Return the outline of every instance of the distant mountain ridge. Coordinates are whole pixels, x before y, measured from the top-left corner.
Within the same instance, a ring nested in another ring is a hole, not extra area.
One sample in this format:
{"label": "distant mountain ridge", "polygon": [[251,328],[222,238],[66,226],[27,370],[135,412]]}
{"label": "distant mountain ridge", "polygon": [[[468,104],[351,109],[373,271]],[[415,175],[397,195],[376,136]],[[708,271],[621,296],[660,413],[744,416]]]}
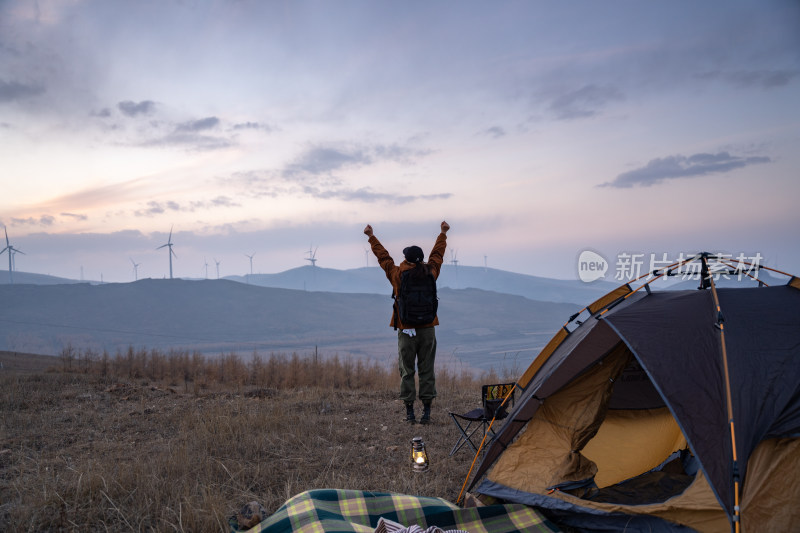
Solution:
{"label": "distant mountain ridge", "polygon": [[[514,273],[496,269],[444,264],[437,285],[441,287],[456,289],[474,288],[496,292],[523,296],[532,300],[585,304],[605,294],[619,284],[602,281],[587,283],[577,280],[561,280]],[[228,276],[224,278],[260,286],[316,291],[355,293],[391,294],[391,288],[382,269],[378,267],[364,267],[346,270],[328,269],[310,265],[275,274],[258,274],[242,276]]]}
{"label": "distant mountain ridge", "polygon": [[[392,305],[388,294],[341,293],[260,287],[227,280],[145,280],[121,284],[0,285],[0,350],[56,355],[66,345],[100,352],[146,348],[198,350],[205,353],[236,352],[243,356],[252,353],[310,353],[317,349],[326,355],[341,354],[396,363],[396,332],[389,327]],[[439,292],[441,325],[437,330],[440,360],[470,368],[489,368],[519,357],[526,362],[543,346],[569,315],[578,309],[576,304],[534,301],[524,297],[476,289],[450,289],[444,286]]]}
{"label": "distant mountain ridge", "polygon": [[[585,283],[578,280],[562,280],[515,273],[496,269],[444,264],[438,282],[439,287],[456,289],[473,288],[522,296],[539,301],[566,302],[584,305],[613,289],[618,284],[604,281]],[[391,288],[382,269],[377,266],[343,270],[331,269],[308,265],[273,274],[257,274],[241,276],[226,276],[222,279],[266,287],[325,292],[350,293],[362,293],[391,295]],[[20,272],[14,272],[14,283],[19,284],[59,284],[88,283],[48,275]],[[8,273],[0,271],[0,285],[9,283]],[[99,281],[90,281],[92,285]]]}
{"label": "distant mountain ridge", "polygon": [[[13,282],[16,284],[54,285],[59,284],[68,284],[83,283],[83,282],[65,278],[43,274],[23,272],[14,270],[13,275]],[[11,279],[7,270],[4,271],[0,270],[0,285],[9,284]]]}
{"label": "distant mountain ridge", "polygon": [[[496,269],[444,264],[438,283],[438,287],[458,289],[471,288],[522,296],[533,300],[572,303],[586,305],[620,285],[622,281],[610,281],[600,280],[587,283],[580,281],[548,278],[510,272]],[[343,270],[331,269],[308,265],[278,273],[223,277],[222,279],[265,287],[322,292],[379,294],[390,295],[391,291],[383,272],[379,267],[365,267]],[[96,280],[82,281],[41,274],[14,271],[14,284],[54,285],[86,283],[94,285],[102,283]],[[683,289],[696,288],[698,281],[677,276],[668,279],[656,281],[654,287],[661,289]],[[735,275],[717,278],[718,286],[758,285],[757,281],[745,277],[738,282]],[[769,285],[784,283],[780,276],[763,269],[757,276]],[[0,271],[0,285],[9,284],[8,271]],[[175,278],[196,281],[200,280],[196,278]]]}
{"label": "distant mountain ridge", "polygon": [[[372,267],[341,271],[307,266],[276,274],[217,280],[147,279],[129,283],[89,284],[15,271],[15,285],[0,283],[0,350],[56,355],[70,343],[76,348],[115,352],[129,348],[197,350],[206,353],[310,353],[318,350],[325,355],[339,354],[384,361],[393,366],[396,358],[396,333],[388,326],[392,307],[389,285],[381,269]],[[440,316],[438,364],[451,364],[472,369],[485,369],[511,365],[523,369],[571,314],[599,297],[617,284],[546,279],[489,269],[445,266],[439,279]],[[696,288],[698,282],[673,279],[675,288]],[[731,283],[720,279],[720,285]]]}

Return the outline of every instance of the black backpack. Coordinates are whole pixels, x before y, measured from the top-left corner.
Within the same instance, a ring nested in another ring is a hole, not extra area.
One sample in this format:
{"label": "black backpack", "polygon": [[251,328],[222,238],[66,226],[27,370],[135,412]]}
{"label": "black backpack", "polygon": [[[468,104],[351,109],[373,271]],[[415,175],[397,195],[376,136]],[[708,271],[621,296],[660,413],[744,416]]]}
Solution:
{"label": "black backpack", "polygon": [[438,307],[438,301],[435,277],[429,272],[415,272],[416,269],[425,268],[421,264],[413,269],[406,270],[401,275],[399,293],[396,297],[397,309],[399,320],[402,325],[411,327],[428,325],[436,318]]}

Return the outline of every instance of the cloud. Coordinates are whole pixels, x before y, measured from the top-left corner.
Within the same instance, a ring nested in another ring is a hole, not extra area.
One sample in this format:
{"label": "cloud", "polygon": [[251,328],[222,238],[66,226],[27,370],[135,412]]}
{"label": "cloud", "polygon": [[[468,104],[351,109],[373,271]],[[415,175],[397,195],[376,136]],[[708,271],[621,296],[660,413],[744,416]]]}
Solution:
{"label": "cloud", "polygon": [[201,119],[187,121],[170,126],[173,130],[161,136],[140,142],[139,146],[149,147],[172,146],[184,146],[190,149],[203,151],[221,149],[232,146],[234,142],[230,139],[220,136],[212,135],[205,133],[216,128],[222,123],[218,117],[206,117]]}
{"label": "cloud", "polygon": [[283,196],[307,196],[310,191],[317,191],[328,190],[341,185],[341,180],[328,176],[320,176],[303,174],[296,176],[284,171],[258,170],[242,171],[233,173],[229,178],[221,178],[220,182],[227,186],[233,186],[241,189],[242,194],[254,198],[262,198],[266,197],[275,198]]}
{"label": "cloud", "polygon": [[431,150],[414,148],[393,143],[386,144],[343,146],[319,145],[309,147],[281,169],[244,171],[234,173],[228,178],[220,179],[223,183],[241,188],[243,194],[256,198],[269,197],[273,198],[289,196],[339,200],[349,202],[379,202],[400,204],[421,200],[440,200],[452,197],[452,193],[440,193],[413,195],[377,192],[368,187],[355,188],[346,186],[337,173],[346,169],[366,166],[388,161],[412,165],[416,159],[430,154]]}
{"label": "cloud", "polygon": [[[142,132],[145,138],[132,144],[145,147],[183,146],[196,150],[212,150],[229,147],[233,144],[231,140],[223,137],[207,134],[212,130],[216,129],[222,123],[218,117],[212,116],[177,123],[162,121],[153,121]],[[124,101],[117,103],[118,109],[125,115],[129,117],[146,116],[151,115],[155,112],[157,104],[149,99],[140,102]],[[107,108],[93,112],[92,116],[107,118],[111,114]]]}
{"label": "cloud", "polygon": [[392,204],[404,204],[419,200],[442,200],[452,198],[452,193],[446,193],[419,195],[399,195],[388,193],[378,193],[367,187],[353,190],[344,188],[328,190],[323,190],[312,187],[304,187],[303,192],[313,197],[323,199],[338,199],[346,201],[372,202],[379,201]]}
{"label": "cloud", "polygon": [[186,205],[182,205],[174,201],[167,201],[163,202],[155,201],[151,201],[147,202],[146,207],[134,211],[134,216],[139,217],[153,217],[170,211],[181,212],[193,212],[199,209],[210,209],[220,207],[240,207],[241,204],[237,203],[227,196],[218,196],[209,201],[193,201]]}
{"label": "cloud", "polygon": [[66,212],[63,212],[59,214],[64,217],[71,218],[78,221],[84,221],[88,219],[88,216],[84,214],[78,214]]}
{"label": "cloud", "polygon": [[206,204],[217,207],[238,207],[242,205],[232,200],[226,196],[218,196]]}
{"label": "cloud", "polygon": [[411,164],[416,158],[423,157],[432,152],[428,150],[410,148],[395,144],[386,145],[378,144],[371,146],[338,147],[322,146],[315,146],[308,149],[282,170],[283,176],[289,178],[328,174],[346,167],[359,167],[373,164],[380,161],[392,161],[404,164]]}
{"label": "cloud", "polygon": [[165,213],[167,210],[176,211],[181,211],[181,207],[178,203],[173,201],[159,202],[154,200],[147,202],[146,208],[134,211],[134,215],[138,217],[149,217]]}
{"label": "cloud", "polygon": [[97,111],[92,111],[90,112],[90,116],[102,118],[107,118],[111,116],[111,110],[108,108],[103,108]]}
{"label": "cloud", "polygon": [[199,135],[188,133],[175,132],[163,137],[141,143],[141,146],[149,147],[156,146],[184,146],[190,149],[201,151],[222,149],[227,148],[233,145],[232,141],[224,138],[206,135]]}
{"label": "cloud", "polygon": [[269,132],[274,129],[270,126],[265,124],[261,124],[256,122],[249,122],[239,123],[232,125],[233,130],[261,130]]}
{"label": "cloud", "polygon": [[242,205],[229,197],[220,195],[208,201],[192,201],[189,208],[185,210],[193,211],[200,209],[210,209],[220,207],[239,207]]}
{"label": "cloud", "polygon": [[487,135],[495,139],[501,138],[507,134],[504,128],[498,126],[494,126],[483,130],[482,134]]}
{"label": "cloud", "polygon": [[611,86],[600,86],[589,84],[578,89],[553,96],[550,101],[549,108],[559,120],[569,120],[596,116],[608,103],[624,100],[624,95],[618,88]]}
{"label": "cloud", "polygon": [[33,97],[43,93],[44,92],[44,88],[34,85],[25,84],[14,81],[5,81],[0,79],[0,103],[20,100]]}
{"label": "cloud", "polygon": [[155,110],[156,103],[150,100],[147,100],[138,102],[128,101],[122,101],[117,104],[118,109],[125,115],[129,117],[134,117],[140,115],[151,115]]}
{"label": "cloud", "polygon": [[239,185],[249,195],[256,198],[270,197],[275,198],[283,196],[308,197],[326,200],[340,200],[348,202],[380,202],[392,204],[403,204],[419,200],[444,200],[452,197],[452,193],[418,194],[420,195],[397,194],[389,192],[377,192],[368,187],[354,188],[343,186],[342,180],[328,176],[313,176],[300,180],[286,174],[269,171],[236,172],[230,178],[223,180],[227,185]]}
{"label": "cloud", "polygon": [[314,147],[305,152],[293,162],[286,166],[283,171],[284,176],[289,177],[306,174],[318,175],[331,172],[346,166],[360,166],[372,163],[372,160],[370,156],[360,149],[348,151],[333,148],[319,147]]}
{"label": "cloud", "polygon": [[39,216],[38,218],[34,217],[20,218],[11,217],[11,224],[15,226],[52,226],[55,221],[55,217],[51,215],[44,214]]}
{"label": "cloud", "polygon": [[215,128],[219,125],[220,121],[217,117],[207,117],[202,119],[181,123],[176,126],[176,132],[196,132],[203,131]]}
{"label": "cloud", "polygon": [[[142,147],[182,146],[192,150],[212,150],[229,147],[233,144],[232,140],[218,135],[214,135],[210,132],[221,125],[220,118],[213,116],[198,119],[176,122],[165,120],[151,120],[141,126],[138,132],[138,139],[126,141],[126,144]],[[122,101],[118,103],[117,107],[123,115],[133,118],[141,116],[150,116],[155,113],[157,104],[149,99],[138,102],[130,101]],[[108,108],[90,111],[90,116],[102,118],[109,118],[112,113]],[[119,124],[109,126],[114,130],[121,130],[123,126]]]}
{"label": "cloud", "polygon": [[689,156],[676,155],[651,160],[643,167],[618,175],[613,181],[598,185],[602,187],[629,188],[635,186],[651,186],[670,179],[699,177],[715,173],[722,173],[752,165],[772,162],[769,157],[759,156],[744,157],[734,156],[726,152],[720,152],[715,154],[701,153]]}
{"label": "cloud", "polygon": [[737,71],[720,71],[706,72],[698,75],[697,78],[703,80],[718,80],[730,83],[736,86],[744,88],[755,87],[760,87],[764,89],[770,89],[789,85],[793,79],[800,76],[800,70],[741,70]]}
{"label": "cloud", "polygon": [[371,148],[377,160],[388,160],[403,164],[413,164],[416,159],[430,155],[433,151],[429,149],[419,149],[402,146],[394,143],[390,145],[377,145]]}

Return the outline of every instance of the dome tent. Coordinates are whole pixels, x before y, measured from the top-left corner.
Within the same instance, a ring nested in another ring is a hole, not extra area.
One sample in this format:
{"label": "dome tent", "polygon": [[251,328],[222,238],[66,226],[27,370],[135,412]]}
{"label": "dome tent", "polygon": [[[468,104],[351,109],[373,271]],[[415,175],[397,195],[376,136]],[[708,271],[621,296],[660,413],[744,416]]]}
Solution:
{"label": "dome tent", "polygon": [[[533,505],[561,524],[588,531],[785,531],[797,526],[800,513],[795,503],[800,500],[800,349],[800,279],[790,276],[786,284],[741,288],[716,287],[715,275],[740,273],[738,269],[721,257],[705,253],[653,273],[637,289],[626,283],[570,318],[519,379],[516,405],[491,442],[468,488],[484,501],[495,500]],[[700,290],[654,290],[655,279],[679,273],[691,263],[700,264]]]}

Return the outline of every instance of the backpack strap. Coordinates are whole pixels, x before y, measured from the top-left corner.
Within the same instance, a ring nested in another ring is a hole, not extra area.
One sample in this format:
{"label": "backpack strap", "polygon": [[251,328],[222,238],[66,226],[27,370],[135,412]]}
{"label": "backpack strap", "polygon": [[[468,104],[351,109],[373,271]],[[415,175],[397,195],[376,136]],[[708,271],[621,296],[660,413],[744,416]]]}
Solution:
{"label": "backpack strap", "polygon": [[394,324],[393,329],[397,332],[397,325],[399,321],[399,313],[397,299],[397,295],[393,289],[391,297],[393,300],[393,306],[392,323]]}

